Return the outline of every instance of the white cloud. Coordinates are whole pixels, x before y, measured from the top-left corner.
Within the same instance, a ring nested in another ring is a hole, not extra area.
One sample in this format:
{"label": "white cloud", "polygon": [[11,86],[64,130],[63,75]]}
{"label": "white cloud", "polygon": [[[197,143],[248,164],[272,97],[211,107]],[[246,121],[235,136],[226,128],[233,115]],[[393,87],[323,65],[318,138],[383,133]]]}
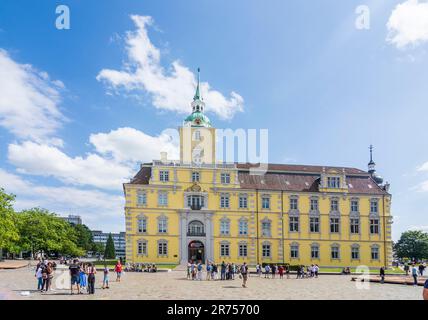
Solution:
{"label": "white cloud", "polygon": [[419,231],[418,230],[425,232],[428,232],[428,225],[423,225],[419,226],[411,226],[410,225],[409,230],[415,231]]}
{"label": "white cloud", "polygon": [[113,231],[123,231],[123,212],[124,200],[122,195],[105,193],[95,190],[84,190],[67,187],[58,187],[40,186],[24,179],[17,175],[8,172],[0,168],[0,178],[1,186],[9,193],[13,193],[17,195],[15,209],[18,210],[28,209],[34,207],[42,207],[62,215],[71,214],[77,214],[82,216],[84,223],[99,228],[106,228]]}
{"label": "white cloud", "polygon": [[415,189],[417,190],[415,191],[424,192],[428,192],[428,180],[426,181],[425,181],[417,185]]}
{"label": "white cloud", "polygon": [[12,60],[5,50],[0,49],[0,125],[8,130],[14,135],[19,138],[41,141],[52,143],[58,145],[63,144],[60,139],[51,137],[61,125],[65,118],[60,111],[58,105],[61,101],[60,90],[64,88],[64,84],[58,80],[54,81],[50,80],[49,75],[45,72],[39,72],[30,65],[19,64]]}
{"label": "white cloud", "polygon": [[418,166],[417,171],[428,172],[428,161],[426,162],[419,167]]}
{"label": "white cloud", "polygon": [[[103,69],[97,77],[97,81],[105,81],[112,89],[125,89],[126,91],[141,90],[150,94],[154,106],[159,109],[173,111],[186,114],[190,112],[190,101],[194,94],[196,85],[196,80],[194,74],[185,66],[180,61],[176,60],[172,64],[170,72],[165,71],[161,64],[161,54],[158,48],[155,47],[148,36],[147,29],[153,22],[152,18],[148,16],[142,16],[134,15],[130,17],[138,28],[134,31],[128,32],[126,36],[126,48],[129,61],[125,63],[121,71],[107,69]],[[212,89],[207,82],[201,82],[201,93],[207,105],[206,110],[216,113],[220,118],[229,119],[233,117],[236,112],[243,111],[243,106],[244,100],[240,95],[232,91],[229,98],[217,91]]]}
{"label": "white cloud", "polygon": [[132,175],[132,171],[130,167],[102,157],[94,153],[90,153],[84,157],[70,157],[56,147],[29,141],[26,141],[21,144],[10,144],[8,148],[8,160],[18,168],[18,172],[28,174],[54,177],[65,183],[75,185],[88,185],[100,188],[120,190],[123,182]]}
{"label": "white cloud", "polygon": [[90,141],[98,152],[103,155],[111,155],[116,161],[124,163],[127,162],[145,162],[160,158],[160,152],[164,151],[168,153],[168,158],[174,159],[178,159],[179,155],[179,148],[177,138],[174,134],[176,132],[171,129],[163,132],[158,136],[150,136],[141,131],[127,127],[114,130],[108,133],[91,134]]}
{"label": "white cloud", "polygon": [[393,44],[398,48],[404,48],[410,45],[416,46],[424,42],[428,41],[428,1],[408,0],[396,6],[391,14],[387,23],[388,32],[387,41]]}
{"label": "white cloud", "polygon": [[179,150],[177,132],[176,130],[166,130],[158,136],[150,136],[141,131],[131,128],[120,128],[107,133],[99,133],[90,135],[90,141],[96,152],[89,153],[83,157],[81,156],[71,157],[58,148],[54,146],[29,141],[9,144],[8,149],[8,161],[16,166],[19,173],[50,177],[54,177],[64,183],[74,185],[87,185],[103,189],[122,190],[122,184],[135,174],[135,166],[137,162],[145,162],[160,158],[160,151],[167,151],[170,159],[178,159]]}

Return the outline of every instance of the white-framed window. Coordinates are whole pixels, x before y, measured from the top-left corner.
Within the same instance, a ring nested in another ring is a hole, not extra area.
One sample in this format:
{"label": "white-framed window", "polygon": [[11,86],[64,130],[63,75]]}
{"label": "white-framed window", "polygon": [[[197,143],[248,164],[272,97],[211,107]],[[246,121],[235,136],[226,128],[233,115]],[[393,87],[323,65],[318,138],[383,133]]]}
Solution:
{"label": "white-framed window", "polygon": [[327,184],[328,188],[340,188],[340,177],[327,177]]}
{"label": "white-framed window", "polygon": [[360,230],[360,219],[356,217],[352,217],[354,218],[350,218],[350,230],[351,234],[359,234]]}
{"label": "white-framed window", "polygon": [[319,253],[319,245],[314,244],[312,245],[311,246],[311,259],[319,259],[320,254]]}
{"label": "white-framed window", "polygon": [[299,246],[296,244],[292,244],[290,247],[290,257],[293,259],[297,259],[299,256]]}
{"label": "white-framed window", "polygon": [[358,200],[351,200],[351,212],[358,212],[359,210],[359,205]]}
{"label": "white-framed window", "polygon": [[160,191],[159,193],[158,191],[158,205],[161,206],[167,206],[168,204],[168,193],[164,191]]}
{"label": "white-framed window", "polygon": [[197,195],[190,195],[188,196],[187,197],[187,206],[190,208],[201,208],[205,207],[205,199],[203,196]]}
{"label": "white-framed window", "polygon": [[263,196],[262,199],[262,208],[265,209],[270,209],[270,197],[266,196]]}
{"label": "white-framed window", "polygon": [[378,213],[378,201],[376,199],[372,199],[370,202],[370,213]]}
{"label": "white-framed window", "polygon": [[248,235],[248,221],[246,220],[240,220],[239,223],[239,235]]}
{"label": "white-framed window", "polygon": [[310,217],[310,232],[312,233],[316,233],[320,232],[319,223],[320,225],[319,217]]}
{"label": "white-framed window", "polygon": [[351,247],[351,259],[354,260],[359,260],[360,254],[359,247],[354,245],[354,246]]}
{"label": "white-framed window", "polygon": [[372,218],[368,219],[370,220],[370,234],[379,234],[379,219],[377,218]]}
{"label": "white-framed window", "polygon": [[240,243],[239,246],[239,251],[238,253],[239,257],[247,257],[247,252],[248,252],[247,248],[247,244],[245,243]]}
{"label": "white-framed window", "polygon": [[372,246],[371,249],[371,259],[374,260],[379,260],[379,247],[377,246]]}
{"label": "white-framed window", "polygon": [[195,130],[197,131],[194,131],[194,141],[200,141],[201,139],[201,132],[199,130]]}
{"label": "white-framed window", "polygon": [[340,257],[340,250],[339,246],[335,245],[331,247],[331,259],[339,259]]}
{"label": "white-framed window", "polygon": [[271,257],[271,245],[268,243],[263,243],[262,246],[262,257],[267,258]]}
{"label": "white-framed window", "polygon": [[138,191],[137,196],[137,205],[146,205],[147,203],[147,193],[144,191]]}
{"label": "white-framed window", "polygon": [[192,173],[192,182],[199,182],[200,180],[200,173],[196,171],[195,171],[193,172]]}
{"label": "white-framed window", "polygon": [[204,225],[202,222],[195,220],[191,222],[190,222],[188,226],[188,232],[190,236],[197,236],[204,235],[205,233],[204,229]]}
{"label": "white-framed window", "polygon": [[223,235],[229,235],[230,231],[230,223],[229,219],[222,219],[220,222],[220,233]]}
{"label": "white-framed window", "polygon": [[220,255],[223,257],[229,257],[230,255],[230,247],[229,243],[221,243],[220,246]]}
{"label": "white-framed window", "polygon": [[290,210],[298,210],[298,199],[296,198],[290,198]]}
{"label": "white-framed window", "polygon": [[248,199],[247,195],[240,195],[239,198],[239,208],[244,209],[248,208]]}
{"label": "white-framed window", "polygon": [[310,210],[313,211],[318,211],[318,199],[311,199],[310,202]]}
{"label": "white-framed window", "polygon": [[166,240],[159,240],[158,243],[158,255],[161,256],[167,256],[168,254],[168,244]]}
{"label": "white-framed window", "polygon": [[165,170],[160,170],[159,173],[159,180],[162,182],[168,182],[169,180],[169,171]]}
{"label": "white-framed window", "polygon": [[290,216],[289,219],[289,231],[292,232],[298,232],[299,230],[299,217],[295,216]]}
{"label": "white-framed window", "polygon": [[159,217],[158,220],[158,233],[167,233],[167,218],[165,217]]}
{"label": "white-framed window", "polygon": [[139,218],[138,219],[138,233],[146,233],[147,231],[147,218],[145,217],[141,217]]}
{"label": "white-framed window", "polygon": [[137,254],[142,255],[147,255],[147,241],[138,241],[137,244]]}
{"label": "white-framed window", "polygon": [[222,194],[220,197],[220,207],[223,208],[229,208],[230,204],[230,196],[227,194]]}
{"label": "white-framed window", "polygon": [[267,220],[263,221],[262,222],[262,236],[266,237],[270,237],[271,235],[271,222]]}
{"label": "white-framed window", "polygon": [[336,212],[339,211],[339,201],[336,199],[331,199],[330,202],[330,209],[332,212]]}
{"label": "white-framed window", "polygon": [[333,233],[339,233],[340,225],[340,219],[336,217],[330,217],[330,232]]}
{"label": "white-framed window", "polygon": [[221,173],[221,183],[224,184],[230,184],[230,174],[228,173]]}

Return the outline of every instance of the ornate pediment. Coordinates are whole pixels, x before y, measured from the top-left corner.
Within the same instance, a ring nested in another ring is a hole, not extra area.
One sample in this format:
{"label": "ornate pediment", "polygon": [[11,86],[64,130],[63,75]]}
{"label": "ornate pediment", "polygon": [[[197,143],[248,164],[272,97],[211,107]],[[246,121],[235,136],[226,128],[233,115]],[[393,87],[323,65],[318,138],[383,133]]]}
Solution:
{"label": "ornate pediment", "polygon": [[204,192],[201,187],[196,181],[195,183],[192,183],[194,184],[185,190],[188,192]]}

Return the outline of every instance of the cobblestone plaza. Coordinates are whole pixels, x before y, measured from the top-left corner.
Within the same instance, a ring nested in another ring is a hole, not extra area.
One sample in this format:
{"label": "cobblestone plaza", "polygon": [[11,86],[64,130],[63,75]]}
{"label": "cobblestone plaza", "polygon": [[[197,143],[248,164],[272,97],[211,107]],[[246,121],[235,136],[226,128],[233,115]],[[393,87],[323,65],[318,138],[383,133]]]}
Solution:
{"label": "cobblestone plaza", "polygon": [[295,275],[291,275],[290,279],[266,279],[251,275],[248,282],[248,288],[242,288],[240,279],[224,281],[195,281],[187,280],[183,271],[178,271],[151,273],[126,273],[120,283],[114,282],[115,276],[111,273],[111,279],[110,289],[101,289],[102,274],[98,274],[96,280],[96,291],[94,297],[86,294],[71,296],[69,289],[56,289],[56,282],[54,277],[53,284],[53,291],[46,294],[42,294],[36,291],[37,283],[32,269],[26,267],[21,269],[11,270],[0,270],[0,299],[39,299],[46,300],[65,299],[88,300],[98,299],[102,300],[117,299],[127,300],[134,299],[150,300],[165,299],[170,300],[175,299],[198,300],[208,299],[221,300],[244,299],[280,299],[289,300],[293,299],[312,300],[324,299],[333,300],[360,300],[365,299],[374,300],[378,299],[385,300],[422,300],[422,287],[398,285],[370,283],[367,290],[357,288],[356,282],[351,281],[351,276],[333,275],[323,275],[315,279],[295,279]]}

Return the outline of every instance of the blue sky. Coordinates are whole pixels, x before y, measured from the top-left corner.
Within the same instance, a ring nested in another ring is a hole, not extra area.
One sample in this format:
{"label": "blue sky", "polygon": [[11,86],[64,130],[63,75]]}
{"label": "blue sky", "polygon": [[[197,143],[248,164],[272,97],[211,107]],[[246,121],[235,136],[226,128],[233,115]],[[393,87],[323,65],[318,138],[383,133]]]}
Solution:
{"label": "blue sky", "polygon": [[[177,147],[161,134],[164,129],[178,127],[190,109],[196,70],[200,66],[207,114],[217,128],[269,128],[269,162],[350,166],[366,169],[370,143],[375,146],[374,156],[378,172],[390,183],[393,196],[392,212],[394,216],[393,237],[410,228],[428,229],[428,156],[426,123],[428,118],[428,58],[428,4],[422,0],[365,1],[370,15],[370,29],[356,29],[356,9],[362,1],[323,1],[318,3],[296,1],[109,1],[40,1],[1,1],[0,9],[0,185],[17,195],[16,209],[42,206],[62,214],[80,214],[90,227],[112,231],[124,230],[121,182],[135,173],[138,161],[150,161],[163,148],[173,155]],[[55,9],[62,3],[70,8],[71,30],[57,30]]]}

